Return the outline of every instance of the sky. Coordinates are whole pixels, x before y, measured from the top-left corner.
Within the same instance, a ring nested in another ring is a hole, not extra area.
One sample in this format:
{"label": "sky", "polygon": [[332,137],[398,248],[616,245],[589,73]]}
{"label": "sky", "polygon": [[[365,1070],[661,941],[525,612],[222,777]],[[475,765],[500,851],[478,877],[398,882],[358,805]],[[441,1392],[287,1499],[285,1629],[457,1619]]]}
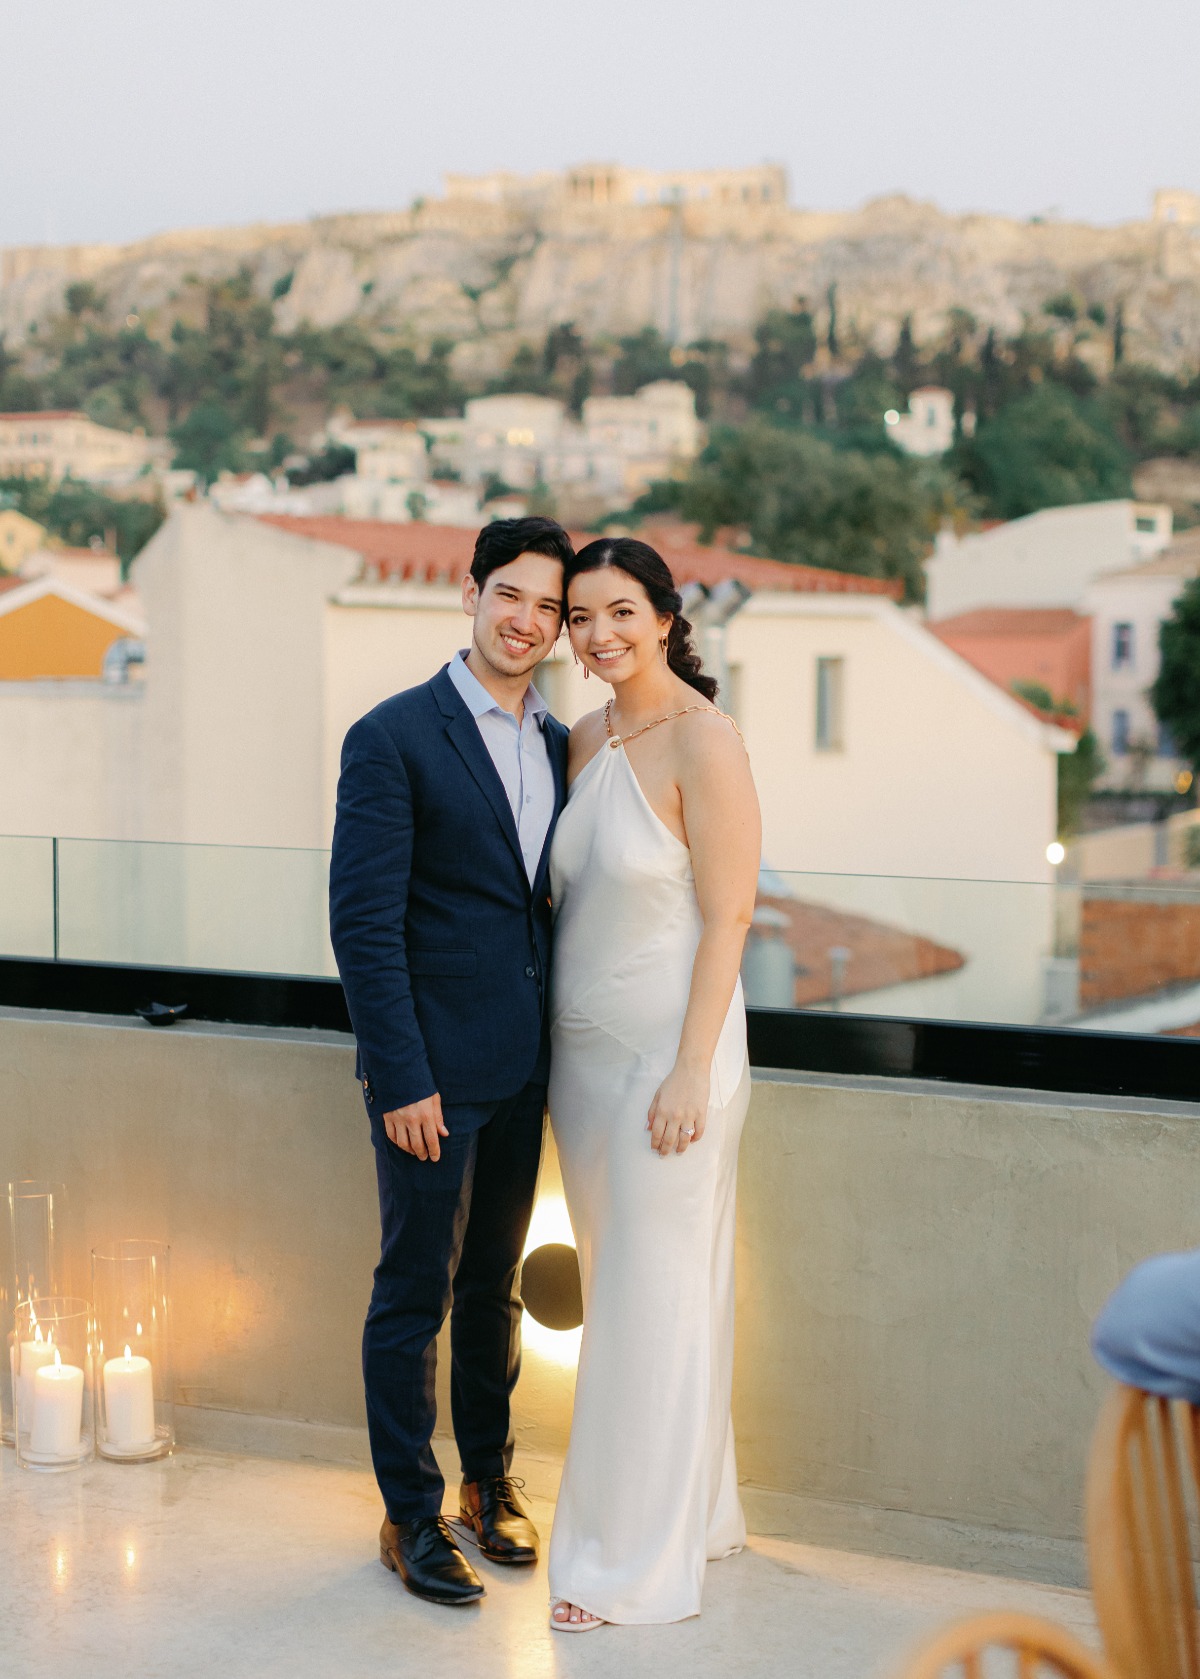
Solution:
{"label": "sky", "polygon": [[173,0],[0,0],[0,36],[6,72],[0,111],[0,244],[126,241],[170,228],[290,220],[336,211],[397,208],[438,192],[443,172],[530,171],[608,159],[651,168],[714,167],[778,161],[787,165],[795,205],[844,209],[897,190],[957,210],[1116,222],[1144,217],[1156,185],[1200,188],[1200,0],[642,0],[208,0],[200,7]]}

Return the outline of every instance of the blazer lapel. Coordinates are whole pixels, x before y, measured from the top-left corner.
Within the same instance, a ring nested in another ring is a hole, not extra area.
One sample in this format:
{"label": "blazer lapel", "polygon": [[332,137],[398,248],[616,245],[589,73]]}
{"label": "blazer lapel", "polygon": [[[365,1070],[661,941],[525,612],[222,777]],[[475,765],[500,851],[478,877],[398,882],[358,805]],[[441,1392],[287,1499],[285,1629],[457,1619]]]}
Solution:
{"label": "blazer lapel", "polygon": [[554,719],[547,716],[544,726],[544,734],[555,787],[555,805],[553,815],[547,830],[533,886],[535,896],[543,886],[556,824],[559,817],[566,804],[567,792],[566,780],[567,764],[567,730]]}
{"label": "blazer lapel", "polygon": [[457,701],[458,709],[446,726],[446,733],[477,783],[478,788],[490,805],[520,867],[520,878],[526,881],[525,864],[509,799],[476,724],[452,682],[446,679],[446,685]]}

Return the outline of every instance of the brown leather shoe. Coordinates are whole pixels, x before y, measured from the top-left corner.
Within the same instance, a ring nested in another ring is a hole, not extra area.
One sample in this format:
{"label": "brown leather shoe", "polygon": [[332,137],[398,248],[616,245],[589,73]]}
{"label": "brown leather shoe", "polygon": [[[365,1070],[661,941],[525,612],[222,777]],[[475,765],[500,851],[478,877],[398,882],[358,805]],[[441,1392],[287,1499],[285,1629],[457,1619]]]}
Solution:
{"label": "brown leather shoe", "polygon": [[455,1606],[476,1602],[485,1596],[485,1588],[457,1545],[445,1521],[439,1516],[426,1516],[395,1525],[385,1517],[380,1534],[380,1556],[384,1566],[399,1574],[408,1591],[430,1602]]}
{"label": "brown leather shoe", "polygon": [[463,1482],[460,1491],[460,1512],[463,1523],[471,1529],[483,1557],[496,1563],[515,1566],[526,1566],[536,1563],[538,1555],[538,1534],[519,1496],[520,1483],[507,1476],[497,1476],[474,1482]]}

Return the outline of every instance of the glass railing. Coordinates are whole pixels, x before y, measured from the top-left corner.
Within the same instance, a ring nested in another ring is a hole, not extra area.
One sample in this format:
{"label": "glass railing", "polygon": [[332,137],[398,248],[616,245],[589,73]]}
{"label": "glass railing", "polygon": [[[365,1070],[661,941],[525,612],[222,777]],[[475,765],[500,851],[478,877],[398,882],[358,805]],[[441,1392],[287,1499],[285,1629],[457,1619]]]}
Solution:
{"label": "glass railing", "polygon": [[[1018,882],[764,871],[742,972],[748,1001],[756,1005],[914,1018],[1200,1035],[1200,876],[1172,881]],[[62,839],[0,838],[0,956],[327,977],[336,972],[327,932],[328,851]]]}
{"label": "glass railing", "polygon": [[44,957],[85,962],[315,976],[336,974],[327,925],[328,851],[89,840],[1,838],[0,865],[6,888],[0,901],[0,955]]}

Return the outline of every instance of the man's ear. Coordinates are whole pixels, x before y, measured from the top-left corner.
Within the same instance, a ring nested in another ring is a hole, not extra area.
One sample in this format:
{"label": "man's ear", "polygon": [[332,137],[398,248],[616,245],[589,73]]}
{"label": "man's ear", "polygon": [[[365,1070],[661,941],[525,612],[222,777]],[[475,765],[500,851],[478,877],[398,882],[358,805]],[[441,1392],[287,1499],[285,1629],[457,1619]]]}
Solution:
{"label": "man's ear", "polygon": [[477,615],[478,610],[480,593],[478,585],[472,575],[468,573],[464,578],[462,584],[462,604],[464,612],[472,618]]}

